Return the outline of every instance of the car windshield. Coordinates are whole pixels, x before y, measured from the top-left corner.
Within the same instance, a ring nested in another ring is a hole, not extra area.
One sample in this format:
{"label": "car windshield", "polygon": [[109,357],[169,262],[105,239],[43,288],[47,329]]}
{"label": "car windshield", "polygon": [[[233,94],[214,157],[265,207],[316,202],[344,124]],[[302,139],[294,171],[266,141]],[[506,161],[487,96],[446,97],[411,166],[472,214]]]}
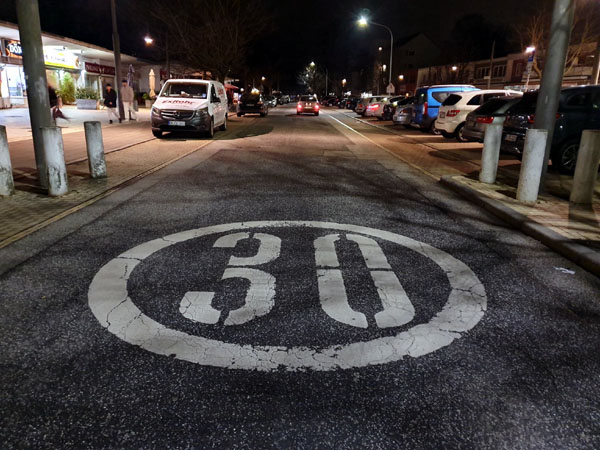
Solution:
{"label": "car windshield", "polygon": [[259,94],[243,94],[240,100],[243,102],[257,102],[261,99],[260,98]]}
{"label": "car windshield", "polygon": [[301,97],[300,101],[305,102],[311,102],[316,101],[316,98],[312,96],[301,96]]}
{"label": "car windshield", "polygon": [[515,99],[507,98],[496,97],[489,100],[476,110],[476,114],[480,114],[485,115],[505,112],[505,110],[510,103],[515,101]]}
{"label": "car windshield", "polygon": [[167,83],[161,95],[167,97],[193,98],[207,99],[207,85],[199,83]]}

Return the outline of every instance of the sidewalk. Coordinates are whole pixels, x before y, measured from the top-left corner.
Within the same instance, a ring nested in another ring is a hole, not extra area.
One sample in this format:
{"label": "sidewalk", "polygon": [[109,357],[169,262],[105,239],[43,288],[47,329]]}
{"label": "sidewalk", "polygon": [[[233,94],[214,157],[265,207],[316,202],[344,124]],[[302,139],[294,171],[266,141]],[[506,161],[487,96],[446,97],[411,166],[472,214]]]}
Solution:
{"label": "sidewalk", "polygon": [[[536,204],[530,207],[516,201],[516,191],[521,164],[519,160],[509,155],[501,155],[496,184],[490,185],[478,182],[482,145],[477,143],[462,144],[436,136],[368,120],[357,119],[374,131],[360,130],[366,137],[418,170],[438,180],[444,185],[483,207],[512,226],[531,236],[594,274],[600,276],[600,179],[596,184],[594,201],[591,206],[574,205],[568,201],[573,177],[550,172],[547,179],[546,193],[540,196]],[[375,133],[377,129],[385,131],[389,134]]]}
{"label": "sidewalk", "polygon": [[[109,125],[107,112],[103,109],[99,110],[80,110],[75,106],[65,106],[61,109],[68,120],[58,119],[57,124],[62,130],[63,136],[70,133],[83,131],[83,121],[99,121],[103,124],[103,128],[111,126],[119,126],[119,124]],[[31,129],[28,108],[11,108],[9,109],[0,109],[0,125],[4,125],[7,129],[8,143],[17,141],[31,139]],[[137,122],[148,122],[150,119],[150,110],[145,108],[140,108],[137,114]]]}

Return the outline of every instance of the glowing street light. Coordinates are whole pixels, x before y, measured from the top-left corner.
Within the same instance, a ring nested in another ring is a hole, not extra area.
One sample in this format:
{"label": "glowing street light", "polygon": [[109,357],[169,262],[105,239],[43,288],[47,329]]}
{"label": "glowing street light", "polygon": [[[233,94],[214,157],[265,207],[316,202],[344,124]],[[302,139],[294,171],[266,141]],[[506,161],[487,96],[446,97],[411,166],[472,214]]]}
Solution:
{"label": "glowing street light", "polygon": [[405,80],[404,79],[404,75],[399,75],[398,79],[401,81]]}
{"label": "glowing street light", "polygon": [[387,68],[387,65],[383,64],[382,69],[383,72],[385,72]]}
{"label": "glowing street light", "polygon": [[343,88],[344,86],[345,88],[345,86],[347,82],[348,81],[344,78],[342,81]]}
{"label": "glowing street light", "polygon": [[148,45],[152,45],[153,41],[154,41],[152,37],[148,35],[147,34],[144,38],[144,40],[147,46]]}
{"label": "glowing street light", "polygon": [[525,53],[526,54],[531,54],[535,52],[536,48],[535,46],[530,46],[526,48]]}
{"label": "glowing street light", "polygon": [[[361,27],[365,27],[370,24],[376,26],[384,28],[389,32],[390,36],[390,58],[389,67],[390,71],[389,82],[391,87],[393,88],[392,76],[393,72],[392,73],[393,51],[394,46],[393,43],[393,35],[392,31],[388,26],[384,25],[368,20],[365,16],[361,16],[358,21],[358,25]],[[380,46],[379,50],[381,51],[382,49]]]}
{"label": "glowing street light", "polygon": [[313,62],[312,62],[309,64],[311,68],[314,68],[316,64]]}
{"label": "glowing street light", "polygon": [[261,79],[262,82],[263,80],[263,83],[266,79],[266,77],[262,76]]}
{"label": "glowing street light", "polygon": [[457,66],[452,66],[451,70],[455,72],[459,69],[458,68]]}
{"label": "glowing street light", "polygon": [[382,46],[378,47],[378,51],[380,52],[384,49],[381,47]]}

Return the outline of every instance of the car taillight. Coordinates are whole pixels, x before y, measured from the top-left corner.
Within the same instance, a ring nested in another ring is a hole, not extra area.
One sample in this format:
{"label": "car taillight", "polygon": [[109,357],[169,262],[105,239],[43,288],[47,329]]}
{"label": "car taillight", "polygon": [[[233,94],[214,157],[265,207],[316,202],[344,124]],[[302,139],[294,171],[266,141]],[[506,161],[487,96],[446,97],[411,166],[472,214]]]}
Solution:
{"label": "car taillight", "polygon": [[449,117],[453,117],[457,116],[460,112],[460,110],[451,110],[447,112],[446,116]]}
{"label": "car taillight", "polygon": [[495,117],[477,117],[476,120],[477,123],[487,124],[491,124],[493,122],[494,118]]}
{"label": "car taillight", "polygon": [[424,102],[423,107],[423,115],[427,115],[428,113],[428,102]]}
{"label": "car taillight", "polygon": [[298,109],[302,109],[303,107],[301,103],[298,103],[297,107]]}
{"label": "car taillight", "polygon": [[535,120],[535,114],[532,114],[527,116],[527,121],[529,124],[533,124]]}
{"label": "car taillight", "polygon": [[257,102],[257,105],[263,105],[263,102]]}
{"label": "car taillight", "polygon": [[315,110],[319,110],[320,107],[319,104],[315,104],[314,108]]}

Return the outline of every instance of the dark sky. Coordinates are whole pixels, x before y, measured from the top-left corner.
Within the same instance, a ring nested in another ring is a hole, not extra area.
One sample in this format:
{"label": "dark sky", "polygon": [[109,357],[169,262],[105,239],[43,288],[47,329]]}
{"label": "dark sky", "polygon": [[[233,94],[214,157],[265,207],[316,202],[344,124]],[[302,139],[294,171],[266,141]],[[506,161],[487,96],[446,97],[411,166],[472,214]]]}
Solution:
{"label": "dark sky", "polygon": [[[258,2],[262,1],[275,17],[275,28],[254,45],[249,65],[258,71],[280,72],[282,79],[293,80],[300,69],[312,60],[323,66],[327,65],[332,72],[348,72],[357,61],[369,55],[376,39],[388,40],[388,34],[381,28],[371,27],[367,30],[359,29],[355,21],[360,12],[367,9],[372,20],[385,24],[392,28],[397,39],[418,32],[423,32],[441,46],[447,41],[457,20],[467,14],[480,14],[493,25],[513,26],[517,17],[529,14],[539,5],[550,0],[357,0],[246,0]],[[45,31],[111,48],[110,0],[39,0],[42,26]],[[145,0],[117,0],[122,51],[137,56],[150,56],[144,47],[142,39],[149,27],[148,22],[134,5],[146,5]],[[0,19],[15,22],[14,0],[0,0]]]}

